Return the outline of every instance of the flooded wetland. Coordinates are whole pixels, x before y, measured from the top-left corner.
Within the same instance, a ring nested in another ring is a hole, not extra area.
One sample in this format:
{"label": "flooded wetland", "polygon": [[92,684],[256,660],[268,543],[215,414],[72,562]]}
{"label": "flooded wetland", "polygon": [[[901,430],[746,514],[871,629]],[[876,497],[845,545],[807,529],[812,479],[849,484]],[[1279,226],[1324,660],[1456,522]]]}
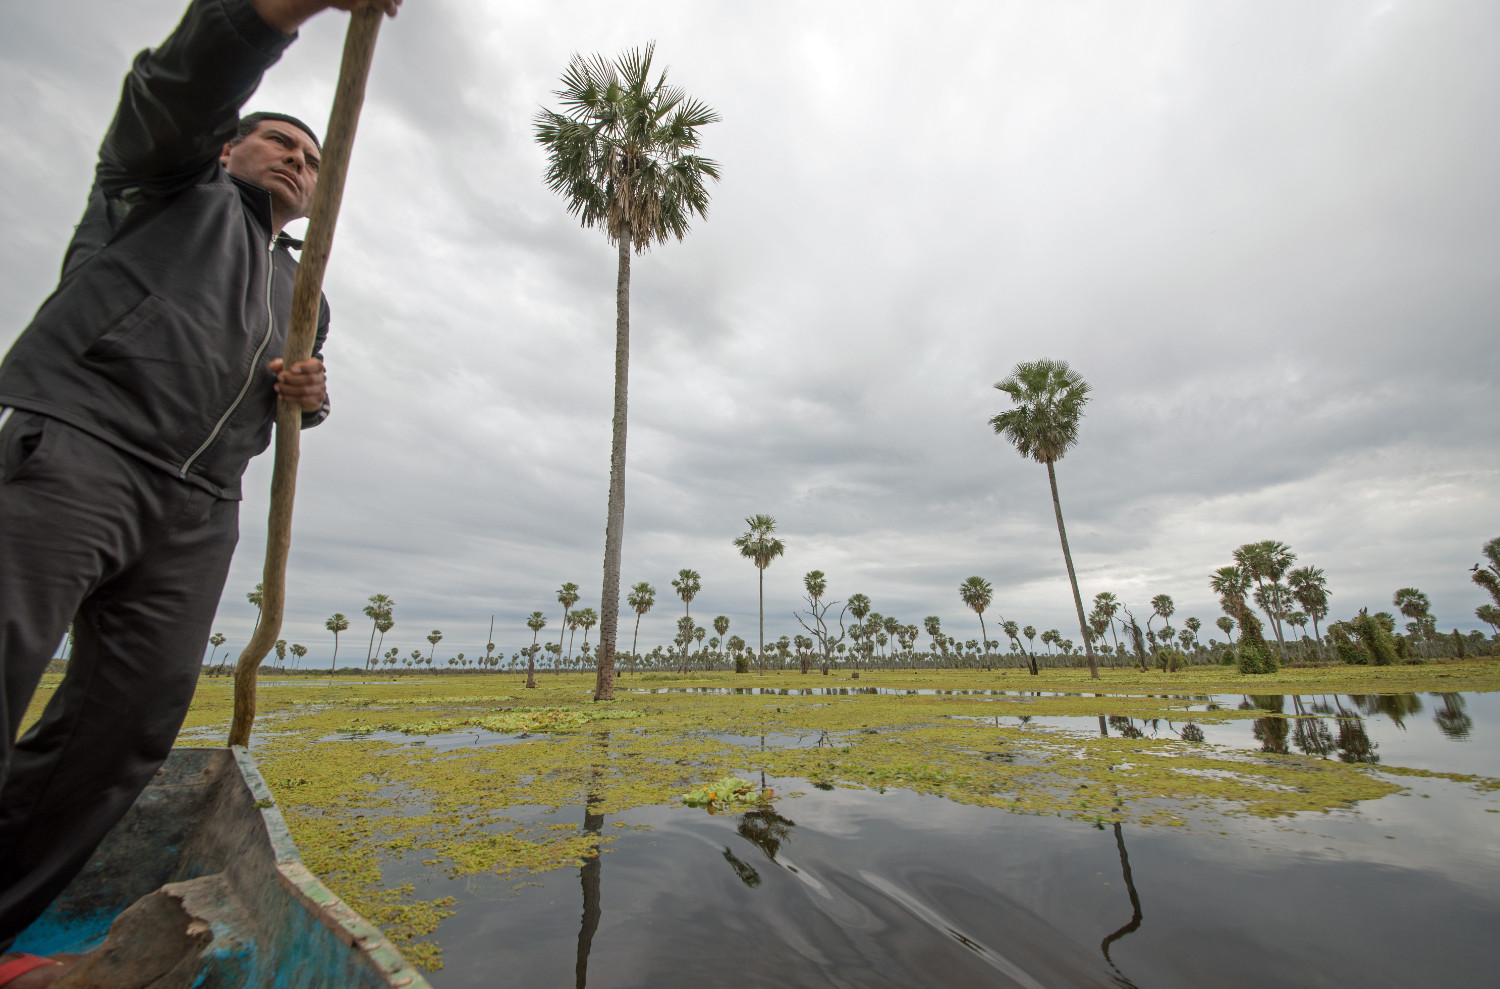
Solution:
{"label": "flooded wetland", "polygon": [[[1108,670],[1097,683],[1078,671],[870,673],[858,680],[795,674],[624,677],[611,704],[591,704],[585,676],[547,676],[530,692],[515,675],[266,679],[253,749],[309,866],[428,969],[437,987],[770,984],[789,986],[1388,986],[1486,983],[1500,964],[1492,930],[1500,895],[1500,664],[1287,670],[1263,678],[1204,668],[1171,675]],[[221,743],[231,708],[229,681],[205,678],[179,744]],[[713,802],[683,796],[733,778]]]}

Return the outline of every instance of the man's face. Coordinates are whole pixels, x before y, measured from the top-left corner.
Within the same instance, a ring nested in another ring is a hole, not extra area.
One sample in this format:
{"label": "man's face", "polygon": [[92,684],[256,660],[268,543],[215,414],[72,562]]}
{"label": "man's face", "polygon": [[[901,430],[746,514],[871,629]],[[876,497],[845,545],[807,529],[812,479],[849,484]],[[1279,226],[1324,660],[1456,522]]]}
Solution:
{"label": "man's face", "polygon": [[225,144],[220,160],[230,174],[268,190],[272,197],[274,213],[279,226],[309,214],[318,172],[319,153],[311,138],[299,128],[283,121],[263,120],[254,131],[238,143]]}

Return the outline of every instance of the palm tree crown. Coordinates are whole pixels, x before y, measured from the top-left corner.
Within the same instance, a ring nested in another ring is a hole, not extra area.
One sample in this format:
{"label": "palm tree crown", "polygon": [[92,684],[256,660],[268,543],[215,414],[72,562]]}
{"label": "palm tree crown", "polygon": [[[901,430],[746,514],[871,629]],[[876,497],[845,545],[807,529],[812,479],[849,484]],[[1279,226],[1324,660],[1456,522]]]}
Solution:
{"label": "palm tree crown", "polygon": [[627,598],[627,604],[639,615],[643,615],[649,612],[654,605],[656,590],[647,582],[640,582],[632,586],[631,591]]}
{"label": "palm tree crown", "polygon": [[689,569],[681,569],[677,578],[672,581],[672,585],[685,605],[687,614],[690,614],[690,603],[701,589],[701,575],[696,571]]}
{"label": "palm tree crown", "polygon": [[1084,406],[1089,402],[1090,387],[1078,372],[1072,370],[1066,361],[1043,360],[1019,363],[1009,376],[994,386],[1012,399],[1017,407],[992,417],[989,421],[994,431],[1010,441],[1021,455],[1046,464],[1054,463],[1076,444]]}
{"label": "palm tree crown", "polygon": [[758,514],[745,519],[748,531],[733,541],[733,545],[738,548],[742,557],[749,559],[759,568],[763,570],[769,566],[773,559],[782,555],[785,548],[782,541],[772,537],[778,523],[773,517],[763,514]]}
{"label": "palm tree crown", "polygon": [[573,55],[554,94],[562,101],[563,113],[544,109],[535,117],[535,137],[549,155],[545,183],[567,200],[568,208],[587,227],[602,227],[611,244],[628,237],[639,254],[654,243],[687,235],[693,215],[706,218],[709,199],[705,181],[719,179],[718,163],[696,153],[700,146],[699,129],[720,119],[714,110],[667,83],[665,70],[652,79],[653,44],[625,52],[615,63],[598,56]]}

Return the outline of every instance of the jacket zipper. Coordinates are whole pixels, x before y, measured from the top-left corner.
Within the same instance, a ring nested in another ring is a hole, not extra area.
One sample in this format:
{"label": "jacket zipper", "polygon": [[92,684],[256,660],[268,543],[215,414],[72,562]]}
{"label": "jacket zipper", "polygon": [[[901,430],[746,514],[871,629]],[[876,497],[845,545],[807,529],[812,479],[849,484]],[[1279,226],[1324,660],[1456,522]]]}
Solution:
{"label": "jacket zipper", "polygon": [[180,478],[185,479],[192,465],[218,437],[228,419],[242,402],[254,380],[262,356],[272,337],[274,329],[274,312],[272,295],[275,242],[274,238],[268,249],[269,263],[266,290],[267,323],[265,336],[256,350],[246,379],[233,403],[220,417],[210,435],[191,455],[183,464],[179,472]]}

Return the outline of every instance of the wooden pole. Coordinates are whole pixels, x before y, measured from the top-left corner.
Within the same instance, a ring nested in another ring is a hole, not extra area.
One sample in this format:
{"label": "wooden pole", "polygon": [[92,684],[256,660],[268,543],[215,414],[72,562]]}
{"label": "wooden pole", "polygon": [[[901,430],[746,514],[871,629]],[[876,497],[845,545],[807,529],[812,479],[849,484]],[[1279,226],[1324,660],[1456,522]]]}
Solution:
{"label": "wooden pole", "polygon": [[[291,318],[283,364],[288,367],[311,356],[319,314],[322,284],[330,251],[359,117],[382,14],[374,7],[362,7],[350,15],[340,73],[327,132],[306,240],[294,285]],[[285,573],[291,538],[291,524],[300,449],[301,407],[279,399],[277,404],[275,452],[263,584],[262,617],[258,628],[239,657],[235,674],[234,714],[228,744],[247,745],[256,712],[257,670],[280,634],[285,602]]]}

